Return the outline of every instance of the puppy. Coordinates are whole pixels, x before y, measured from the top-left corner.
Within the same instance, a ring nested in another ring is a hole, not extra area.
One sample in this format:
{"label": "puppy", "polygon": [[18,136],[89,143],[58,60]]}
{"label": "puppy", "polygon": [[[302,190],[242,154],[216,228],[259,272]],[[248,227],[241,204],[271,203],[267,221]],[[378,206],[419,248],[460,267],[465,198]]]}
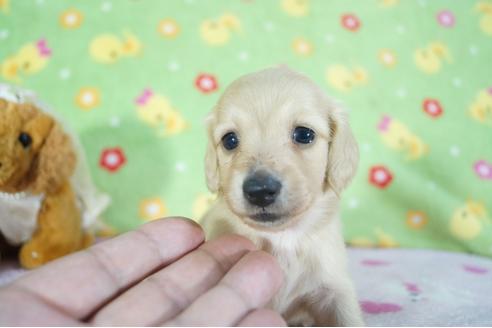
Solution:
{"label": "puppy", "polygon": [[359,158],[358,147],[348,124],[347,114],[324,94],[311,80],[283,66],[268,69],[239,78],[228,87],[207,120],[209,141],[205,162],[208,189],[218,195],[218,199],[202,220],[208,239],[226,233],[236,233],[247,237],[259,247],[275,256],[283,269],[285,278],[284,285],[269,305],[282,314],[290,325],[314,325],[361,326],[363,322],[354,288],[346,268],[346,253],[338,212],[339,196],[355,174]]}

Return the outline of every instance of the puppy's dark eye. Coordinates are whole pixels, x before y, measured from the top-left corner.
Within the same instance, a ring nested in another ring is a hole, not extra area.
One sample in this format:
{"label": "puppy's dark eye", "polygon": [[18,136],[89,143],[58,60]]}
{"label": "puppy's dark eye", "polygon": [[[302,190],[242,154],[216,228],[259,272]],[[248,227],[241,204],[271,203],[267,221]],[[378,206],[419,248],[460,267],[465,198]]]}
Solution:
{"label": "puppy's dark eye", "polygon": [[306,127],[299,126],[294,129],[293,136],[292,136],[295,143],[304,144],[309,144],[313,142],[315,138],[315,133],[313,130]]}
{"label": "puppy's dark eye", "polygon": [[222,143],[225,149],[230,150],[232,150],[236,148],[239,144],[239,140],[237,136],[234,132],[229,132],[222,137]]}
{"label": "puppy's dark eye", "polygon": [[18,140],[22,145],[24,148],[28,148],[32,143],[32,139],[30,135],[26,133],[23,132],[19,135]]}

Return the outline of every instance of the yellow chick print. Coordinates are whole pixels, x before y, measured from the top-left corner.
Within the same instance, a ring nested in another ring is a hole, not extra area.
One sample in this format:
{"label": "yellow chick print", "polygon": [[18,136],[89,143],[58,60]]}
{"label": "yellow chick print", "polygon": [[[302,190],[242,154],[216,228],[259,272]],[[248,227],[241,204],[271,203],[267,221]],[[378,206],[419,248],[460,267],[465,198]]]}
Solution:
{"label": "yellow chick print", "polygon": [[309,13],[310,5],[310,1],[308,0],[281,0],[281,6],[282,8],[288,15],[296,17],[300,17],[305,16]]}
{"label": "yellow chick print", "polygon": [[366,248],[373,247],[390,248],[399,247],[399,245],[392,236],[385,232],[379,227],[374,229],[374,233],[376,241],[373,241],[372,238],[364,237],[355,237],[349,240],[348,244],[352,246]]}
{"label": "yellow chick print", "polygon": [[490,1],[481,1],[477,3],[476,10],[482,14],[479,25],[481,30],[486,34],[490,36],[492,36],[492,2]]}
{"label": "yellow chick print", "polygon": [[486,210],[483,204],[471,200],[466,202],[466,204],[456,209],[453,213],[449,227],[452,235],[461,240],[470,240],[476,238],[480,233],[483,227],[483,223],[490,222],[487,218]]}
{"label": "yellow chick print", "polygon": [[137,108],[138,117],[150,126],[156,128],[159,136],[164,137],[180,133],[186,129],[188,125],[177,110],[172,107],[168,99],[162,95],[156,94],[150,89],[145,89],[136,99],[135,101]]}
{"label": "yellow chick print", "polygon": [[392,117],[386,115],[383,116],[378,125],[378,129],[381,137],[384,144],[390,148],[400,152],[404,152],[406,155],[406,159],[411,160],[415,160],[420,158],[428,152],[428,146],[417,136],[410,131],[407,126]]}
{"label": "yellow chick print", "polygon": [[0,0],[0,11],[1,11],[6,14],[9,13],[10,9],[10,5],[9,0]]}
{"label": "yellow chick print", "polygon": [[480,91],[477,97],[474,102],[470,105],[469,109],[469,113],[471,117],[481,123],[492,126],[492,87],[487,90]]}
{"label": "yellow chick print", "polygon": [[365,237],[354,237],[348,241],[348,244],[351,246],[365,248],[371,247],[375,247],[376,245],[377,244],[370,239]]}
{"label": "yellow chick print", "polygon": [[35,42],[30,43],[23,46],[18,53],[5,59],[0,68],[1,75],[8,81],[21,82],[21,75],[32,75],[37,73],[43,69],[47,65],[48,61],[52,54],[52,52],[44,38]]}
{"label": "yellow chick print", "polygon": [[21,80],[19,76],[20,66],[17,61],[15,57],[7,57],[0,65],[0,72],[3,78],[9,81],[18,82]]}
{"label": "yellow chick print", "polygon": [[230,40],[232,32],[240,31],[241,25],[240,21],[234,14],[226,13],[218,19],[208,19],[202,22],[200,29],[200,34],[202,39],[208,44],[212,46],[220,46],[226,44]]}
{"label": "yellow chick print", "polygon": [[427,74],[434,74],[440,71],[443,61],[446,60],[449,64],[451,61],[451,56],[448,47],[444,44],[440,42],[433,42],[426,47],[417,49],[414,54],[414,59],[417,67],[422,71]]}
{"label": "yellow chick print", "polygon": [[379,3],[380,6],[384,8],[392,7],[398,4],[399,2],[399,0],[380,0]]}
{"label": "yellow chick print", "polygon": [[378,246],[384,248],[392,248],[397,247],[399,246],[397,242],[395,241],[393,237],[386,233],[380,228],[376,228],[374,231],[377,237],[378,241]]}
{"label": "yellow chick print", "polygon": [[89,47],[89,52],[92,58],[99,63],[108,64],[112,64],[118,61],[122,57],[134,57],[139,55],[142,51],[142,44],[136,36],[129,32],[124,32],[122,38],[112,34],[101,34],[92,40]]}
{"label": "yellow chick print", "polygon": [[351,91],[354,87],[366,84],[368,79],[368,75],[366,70],[360,67],[357,67],[352,69],[347,67],[343,65],[335,65],[328,67],[326,73],[326,78],[328,83],[337,90],[343,92],[347,92]]}

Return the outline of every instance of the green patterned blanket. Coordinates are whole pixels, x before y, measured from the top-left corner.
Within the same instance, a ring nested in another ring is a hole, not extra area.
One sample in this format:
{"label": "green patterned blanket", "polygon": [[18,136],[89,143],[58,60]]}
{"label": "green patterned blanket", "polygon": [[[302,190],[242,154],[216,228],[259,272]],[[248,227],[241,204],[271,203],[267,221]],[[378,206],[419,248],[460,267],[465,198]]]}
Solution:
{"label": "green patterned blanket", "polygon": [[109,0],[66,1],[44,0],[0,0],[0,80],[35,90],[44,101],[55,107],[78,132],[86,150],[94,179],[100,188],[112,196],[112,205],[105,214],[106,222],[119,231],[127,230],[147,220],[166,215],[201,216],[213,198],[206,190],[202,163],[205,150],[204,118],[228,83],[243,74],[281,63],[303,72],[351,109],[352,125],[361,149],[361,165],[354,183],[344,195],[342,208],[346,239],[354,245],[392,247],[396,246],[440,248],[492,255],[492,1],[428,1],[369,0],[365,1],[250,0],[205,1]]}

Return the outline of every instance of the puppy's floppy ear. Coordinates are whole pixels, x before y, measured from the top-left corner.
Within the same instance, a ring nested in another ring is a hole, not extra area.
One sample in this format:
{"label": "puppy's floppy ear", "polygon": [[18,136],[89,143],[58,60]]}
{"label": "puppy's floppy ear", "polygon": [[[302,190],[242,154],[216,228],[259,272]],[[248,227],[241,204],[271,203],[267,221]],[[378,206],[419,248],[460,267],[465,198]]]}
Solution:
{"label": "puppy's floppy ear", "polygon": [[70,137],[63,132],[62,128],[58,123],[54,123],[39,151],[31,173],[32,179],[31,190],[35,193],[49,193],[56,192],[71,175],[75,169],[76,161],[76,157]]}
{"label": "puppy's floppy ear", "polygon": [[215,125],[215,118],[214,111],[207,116],[206,120],[206,124],[208,136],[208,141],[206,153],[205,158],[205,170],[207,186],[209,190],[213,193],[217,192],[219,188],[219,180],[218,161],[216,147],[214,140],[213,134],[213,130]]}
{"label": "puppy's floppy ear", "polygon": [[325,191],[331,188],[338,195],[346,188],[355,175],[359,160],[359,151],[357,143],[349,125],[347,112],[339,107],[336,107],[330,111],[330,122],[331,140],[329,144],[329,148],[328,161],[325,178]]}

